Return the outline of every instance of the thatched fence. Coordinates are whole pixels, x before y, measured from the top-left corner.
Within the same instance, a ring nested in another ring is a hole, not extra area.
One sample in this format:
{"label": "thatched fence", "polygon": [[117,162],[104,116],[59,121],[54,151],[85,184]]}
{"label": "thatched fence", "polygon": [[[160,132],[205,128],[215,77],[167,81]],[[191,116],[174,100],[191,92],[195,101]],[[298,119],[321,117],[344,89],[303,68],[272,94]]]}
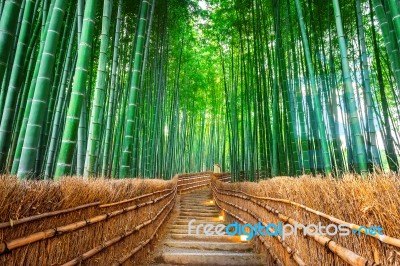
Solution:
{"label": "thatched fence", "polygon": [[[216,180],[222,177],[216,173],[211,185],[216,204],[233,220],[238,220],[243,223],[255,224],[259,222],[265,226],[270,223],[276,224],[280,223],[295,225],[296,223],[306,225],[320,223],[325,226],[332,224],[342,224],[351,229],[358,230],[362,226],[380,225],[384,230],[384,235],[366,235],[363,229],[357,234],[352,233],[348,236],[327,236],[316,234],[303,236],[303,232],[300,227],[296,236],[288,236],[284,239],[279,236],[257,236],[256,241],[259,249],[270,254],[270,265],[355,265],[359,266],[378,265],[400,265],[400,229],[398,221],[400,210],[399,178],[395,176],[379,177],[377,176],[362,180],[356,177],[348,177],[340,181],[336,180],[305,177],[300,179],[282,178],[256,183],[241,183],[227,184]],[[370,209],[379,206],[383,209]],[[274,233],[271,226],[269,232]]]}
{"label": "thatched fence", "polygon": [[162,229],[174,206],[176,195],[209,185],[211,178],[210,171],[205,173],[187,174],[178,175],[170,181],[130,179],[124,180],[84,180],[76,178],[68,178],[58,182],[44,181],[19,181],[11,177],[0,177],[0,265],[125,265],[142,265],[145,260],[151,256],[150,251],[153,245],[147,245],[162,234]]}

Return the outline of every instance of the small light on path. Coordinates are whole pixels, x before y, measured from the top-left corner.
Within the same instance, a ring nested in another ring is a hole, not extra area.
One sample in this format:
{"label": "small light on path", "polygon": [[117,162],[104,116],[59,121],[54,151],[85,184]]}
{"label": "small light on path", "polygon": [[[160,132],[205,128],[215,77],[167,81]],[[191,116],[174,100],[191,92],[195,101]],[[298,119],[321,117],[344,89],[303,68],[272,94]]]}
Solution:
{"label": "small light on path", "polygon": [[247,236],[245,235],[241,235],[240,238],[241,241],[248,241],[247,238]]}

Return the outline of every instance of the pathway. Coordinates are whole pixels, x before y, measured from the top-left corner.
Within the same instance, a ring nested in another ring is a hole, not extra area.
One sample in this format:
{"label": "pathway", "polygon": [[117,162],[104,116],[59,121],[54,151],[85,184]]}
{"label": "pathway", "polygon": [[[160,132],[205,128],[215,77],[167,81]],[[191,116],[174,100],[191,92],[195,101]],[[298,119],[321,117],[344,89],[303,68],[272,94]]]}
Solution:
{"label": "pathway", "polygon": [[[172,265],[242,265],[250,266],[261,265],[266,265],[263,261],[262,256],[253,252],[253,247],[251,242],[242,242],[239,236],[230,236],[226,235],[222,236],[206,236],[201,226],[201,233],[197,236],[195,226],[201,224],[211,224],[216,225],[221,223],[228,224],[224,221],[220,221],[220,217],[221,213],[212,200],[211,191],[207,188],[195,191],[191,193],[182,195],[177,203],[178,214],[176,218],[170,220],[167,237],[162,246],[158,251],[154,261],[153,266]],[[188,234],[188,224],[192,219],[196,219],[191,230],[191,235]]]}

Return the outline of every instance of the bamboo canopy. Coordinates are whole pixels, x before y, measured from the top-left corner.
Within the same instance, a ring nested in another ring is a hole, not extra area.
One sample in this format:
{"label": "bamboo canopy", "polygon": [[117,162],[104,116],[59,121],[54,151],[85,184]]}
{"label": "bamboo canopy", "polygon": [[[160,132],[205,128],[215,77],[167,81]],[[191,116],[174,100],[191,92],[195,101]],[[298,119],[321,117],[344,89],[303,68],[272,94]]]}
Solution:
{"label": "bamboo canopy", "polygon": [[258,0],[187,1],[125,0],[110,1],[56,0],[27,1],[2,1],[0,23],[2,46],[0,58],[0,172],[16,175],[21,179],[37,178],[60,179],[64,176],[106,177],[121,178],[134,176],[169,179],[178,173],[203,172],[218,164],[221,171],[233,172],[232,180],[250,180],[278,176],[296,176],[308,174],[340,177],[352,171],[365,176],[375,172],[398,171],[399,124],[400,52],[399,6],[396,0],[356,0],[353,5],[333,1],[275,0],[268,4]]}

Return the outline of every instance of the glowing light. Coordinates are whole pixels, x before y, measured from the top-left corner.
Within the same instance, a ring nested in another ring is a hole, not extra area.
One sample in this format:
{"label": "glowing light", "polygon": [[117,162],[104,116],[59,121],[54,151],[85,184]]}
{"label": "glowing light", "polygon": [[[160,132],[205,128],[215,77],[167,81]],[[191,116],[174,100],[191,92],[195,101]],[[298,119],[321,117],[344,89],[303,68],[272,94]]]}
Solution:
{"label": "glowing light", "polygon": [[240,238],[241,241],[247,241],[248,240],[246,235],[241,235]]}
{"label": "glowing light", "polygon": [[199,7],[203,10],[207,10],[208,8],[207,3],[205,1],[201,0],[200,2],[199,0]]}
{"label": "glowing light", "polygon": [[209,203],[211,204],[214,204],[214,201],[212,200],[211,199]]}
{"label": "glowing light", "polygon": [[224,216],[222,215],[220,215],[219,218],[220,221],[223,221],[224,220]]}

